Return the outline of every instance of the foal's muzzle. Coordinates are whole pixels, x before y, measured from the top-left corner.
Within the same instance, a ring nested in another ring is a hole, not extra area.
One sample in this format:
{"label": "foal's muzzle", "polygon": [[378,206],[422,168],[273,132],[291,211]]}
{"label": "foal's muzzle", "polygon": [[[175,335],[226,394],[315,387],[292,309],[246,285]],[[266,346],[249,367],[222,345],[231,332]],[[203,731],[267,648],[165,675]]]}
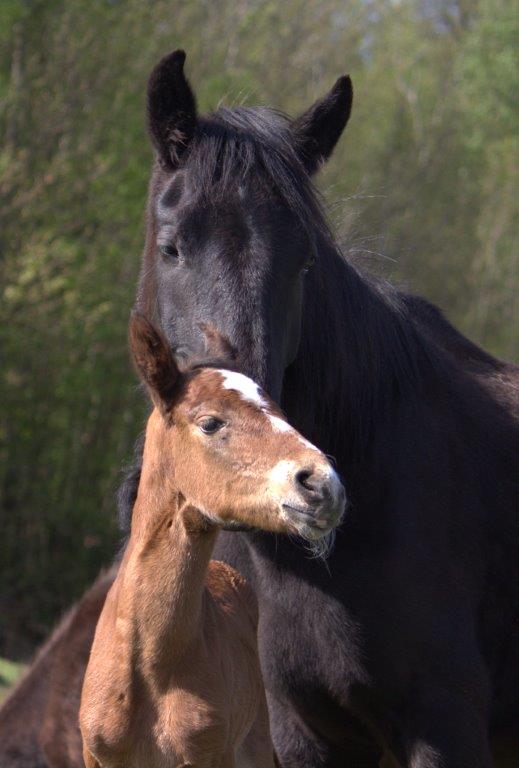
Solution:
{"label": "foal's muzzle", "polygon": [[324,467],[310,466],[299,469],[293,477],[293,491],[283,504],[284,514],[296,529],[300,535],[312,540],[317,539],[327,534],[340,523],[346,506],[346,496],[344,488],[336,472],[330,464]]}

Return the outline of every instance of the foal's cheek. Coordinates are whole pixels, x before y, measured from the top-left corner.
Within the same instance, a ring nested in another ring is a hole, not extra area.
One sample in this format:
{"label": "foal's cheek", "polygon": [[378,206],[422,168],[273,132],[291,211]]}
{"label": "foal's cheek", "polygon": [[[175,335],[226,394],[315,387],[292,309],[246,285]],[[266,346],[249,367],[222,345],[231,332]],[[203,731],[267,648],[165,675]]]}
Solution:
{"label": "foal's cheek", "polygon": [[179,487],[190,500],[197,498],[203,490],[206,484],[207,470],[206,472],[207,459],[204,455],[203,445],[198,438],[187,430],[179,434],[178,446],[175,455],[175,479]]}

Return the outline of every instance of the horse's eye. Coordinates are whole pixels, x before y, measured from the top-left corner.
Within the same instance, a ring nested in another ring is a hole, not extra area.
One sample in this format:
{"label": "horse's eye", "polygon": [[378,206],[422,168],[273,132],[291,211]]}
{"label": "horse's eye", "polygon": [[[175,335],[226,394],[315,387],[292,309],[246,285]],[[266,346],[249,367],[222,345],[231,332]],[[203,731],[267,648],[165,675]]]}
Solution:
{"label": "horse's eye", "polygon": [[199,427],[202,432],[209,435],[215,434],[218,431],[224,426],[224,421],[216,417],[204,417],[198,424]]}
{"label": "horse's eye", "polygon": [[308,272],[311,268],[315,266],[316,261],[316,257],[313,253],[306,262],[303,268],[303,272]]}
{"label": "horse's eye", "polygon": [[179,253],[177,248],[173,245],[164,245],[160,246],[160,253],[167,259],[175,261],[179,259]]}

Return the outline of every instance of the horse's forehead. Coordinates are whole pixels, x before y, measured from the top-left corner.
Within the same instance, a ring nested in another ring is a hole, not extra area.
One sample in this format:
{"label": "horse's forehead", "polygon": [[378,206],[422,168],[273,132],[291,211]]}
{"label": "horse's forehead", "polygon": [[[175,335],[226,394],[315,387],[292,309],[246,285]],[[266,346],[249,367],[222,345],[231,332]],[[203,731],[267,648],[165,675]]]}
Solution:
{"label": "horse's forehead", "polygon": [[168,224],[177,219],[180,214],[190,209],[193,205],[197,203],[200,193],[195,186],[190,181],[189,176],[184,169],[181,169],[163,179],[156,192],[155,197],[155,211],[157,215],[159,224]]}
{"label": "horse's forehead", "polygon": [[168,211],[178,204],[185,190],[185,175],[181,170],[172,176],[161,190],[158,199],[159,211],[162,210]]}
{"label": "horse's forehead", "polygon": [[199,178],[199,170],[196,166],[192,169],[189,165],[161,179],[155,190],[154,195],[157,213],[164,218],[170,216],[179,205],[183,209],[196,208],[221,209],[226,210],[239,208],[245,203],[248,207],[252,204],[260,205],[273,200],[279,208],[279,197],[275,188],[264,183],[258,167],[258,174],[249,174],[246,179],[237,171],[235,175],[224,184],[217,174],[210,183]]}
{"label": "horse's forehead", "polygon": [[159,229],[172,227],[172,231],[200,242],[210,239],[216,233],[233,237],[233,248],[242,247],[248,243],[250,235],[251,210],[246,211],[242,200],[235,189],[223,195],[212,195],[204,189],[200,190],[188,184],[188,180],[185,176],[183,181],[173,180],[158,197],[156,203],[156,213]]}

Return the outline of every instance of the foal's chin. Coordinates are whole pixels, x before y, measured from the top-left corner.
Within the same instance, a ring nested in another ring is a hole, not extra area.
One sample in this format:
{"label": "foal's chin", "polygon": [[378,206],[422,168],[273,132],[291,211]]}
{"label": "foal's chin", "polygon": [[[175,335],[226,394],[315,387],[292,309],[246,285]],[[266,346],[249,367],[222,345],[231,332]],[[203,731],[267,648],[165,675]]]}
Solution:
{"label": "foal's chin", "polygon": [[307,549],[312,557],[319,558],[326,561],[332,550],[335,540],[336,530],[335,526],[325,529],[316,529],[315,527],[304,524],[298,526],[294,526],[294,531],[298,537],[304,541]]}
{"label": "foal's chin", "polygon": [[246,532],[258,529],[250,523],[234,519],[224,519],[218,515],[209,513],[206,511],[199,511],[207,523],[220,529],[220,530],[232,532]]}
{"label": "foal's chin", "polygon": [[219,525],[221,530],[233,532],[249,532],[257,529],[252,525],[242,522],[230,520],[228,521],[222,521]]}
{"label": "foal's chin", "polygon": [[322,510],[323,508],[317,510],[310,507],[296,506],[286,502],[282,504],[282,517],[296,535],[306,542],[311,553],[317,557],[326,558],[330,553],[334,543],[336,530],[344,515],[345,504],[334,505],[331,509]]}

